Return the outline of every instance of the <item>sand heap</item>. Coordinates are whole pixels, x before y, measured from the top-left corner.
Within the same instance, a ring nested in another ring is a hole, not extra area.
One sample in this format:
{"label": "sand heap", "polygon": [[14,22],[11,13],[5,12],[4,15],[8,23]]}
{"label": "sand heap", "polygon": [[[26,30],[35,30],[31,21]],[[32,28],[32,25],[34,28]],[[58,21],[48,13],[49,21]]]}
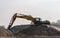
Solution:
{"label": "sand heap", "polygon": [[60,35],[60,32],[55,29],[51,27],[47,27],[39,25],[40,26],[34,26],[22,25],[18,26],[20,25],[12,27],[15,29],[15,34],[18,35],[24,34],[28,36],[34,36],[32,35],[43,36],[41,35],[46,36],[56,36]]}
{"label": "sand heap", "polygon": [[4,28],[0,27],[0,36],[13,36],[13,33],[10,31]]}

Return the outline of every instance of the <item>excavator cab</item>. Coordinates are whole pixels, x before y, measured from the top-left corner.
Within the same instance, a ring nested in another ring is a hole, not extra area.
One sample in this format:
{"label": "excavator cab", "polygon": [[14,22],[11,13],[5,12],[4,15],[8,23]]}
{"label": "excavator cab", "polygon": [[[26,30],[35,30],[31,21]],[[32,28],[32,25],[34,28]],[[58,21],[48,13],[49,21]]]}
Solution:
{"label": "excavator cab", "polygon": [[41,24],[41,18],[35,18],[35,20],[34,24],[38,24],[36,25]]}
{"label": "excavator cab", "polygon": [[47,20],[43,21],[42,22],[41,18],[34,18],[36,19],[34,23],[34,24],[38,25],[45,24],[49,25],[50,23],[51,22]]}

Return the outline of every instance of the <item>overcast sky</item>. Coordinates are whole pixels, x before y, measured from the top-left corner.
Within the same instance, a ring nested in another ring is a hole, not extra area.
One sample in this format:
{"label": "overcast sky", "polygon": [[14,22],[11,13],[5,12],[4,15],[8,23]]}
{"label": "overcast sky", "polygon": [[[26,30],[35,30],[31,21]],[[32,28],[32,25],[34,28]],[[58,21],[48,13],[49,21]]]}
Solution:
{"label": "overcast sky", "polygon": [[[43,20],[51,20],[49,21],[54,22],[55,21],[56,23],[56,20],[60,19],[60,0],[0,0],[0,25],[3,25],[8,26],[9,23],[13,14],[15,13],[19,13],[28,15],[32,15],[34,17],[39,17]],[[20,19],[16,20],[19,21],[19,20]],[[21,19],[20,22],[22,22]]]}

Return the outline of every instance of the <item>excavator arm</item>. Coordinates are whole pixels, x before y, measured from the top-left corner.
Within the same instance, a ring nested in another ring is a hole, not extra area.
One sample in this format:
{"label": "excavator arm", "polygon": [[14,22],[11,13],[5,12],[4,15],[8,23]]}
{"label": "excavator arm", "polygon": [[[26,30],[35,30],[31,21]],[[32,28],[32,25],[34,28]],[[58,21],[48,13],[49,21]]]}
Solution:
{"label": "excavator arm", "polygon": [[35,20],[32,16],[28,15],[26,15],[15,13],[12,17],[12,18],[9,24],[8,29],[10,29],[10,28],[13,24],[17,17],[18,18],[23,18],[29,20],[33,22],[35,22]]}

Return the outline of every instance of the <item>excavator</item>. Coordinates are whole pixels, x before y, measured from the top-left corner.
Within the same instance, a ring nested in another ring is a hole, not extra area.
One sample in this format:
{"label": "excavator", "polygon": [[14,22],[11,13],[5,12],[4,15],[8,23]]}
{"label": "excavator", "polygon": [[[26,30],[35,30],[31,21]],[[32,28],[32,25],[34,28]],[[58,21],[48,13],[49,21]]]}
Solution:
{"label": "excavator", "polygon": [[41,18],[35,18],[30,15],[25,15],[16,13],[13,15],[8,27],[9,30],[13,30],[11,28],[13,24],[17,17],[18,18],[22,18],[28,20],[32,21],[31,22],[32,25],[32,23],[36,26],[43,24],[49,25],[50,23],[51,22],[47,20],[45,21],[41,21]]}

